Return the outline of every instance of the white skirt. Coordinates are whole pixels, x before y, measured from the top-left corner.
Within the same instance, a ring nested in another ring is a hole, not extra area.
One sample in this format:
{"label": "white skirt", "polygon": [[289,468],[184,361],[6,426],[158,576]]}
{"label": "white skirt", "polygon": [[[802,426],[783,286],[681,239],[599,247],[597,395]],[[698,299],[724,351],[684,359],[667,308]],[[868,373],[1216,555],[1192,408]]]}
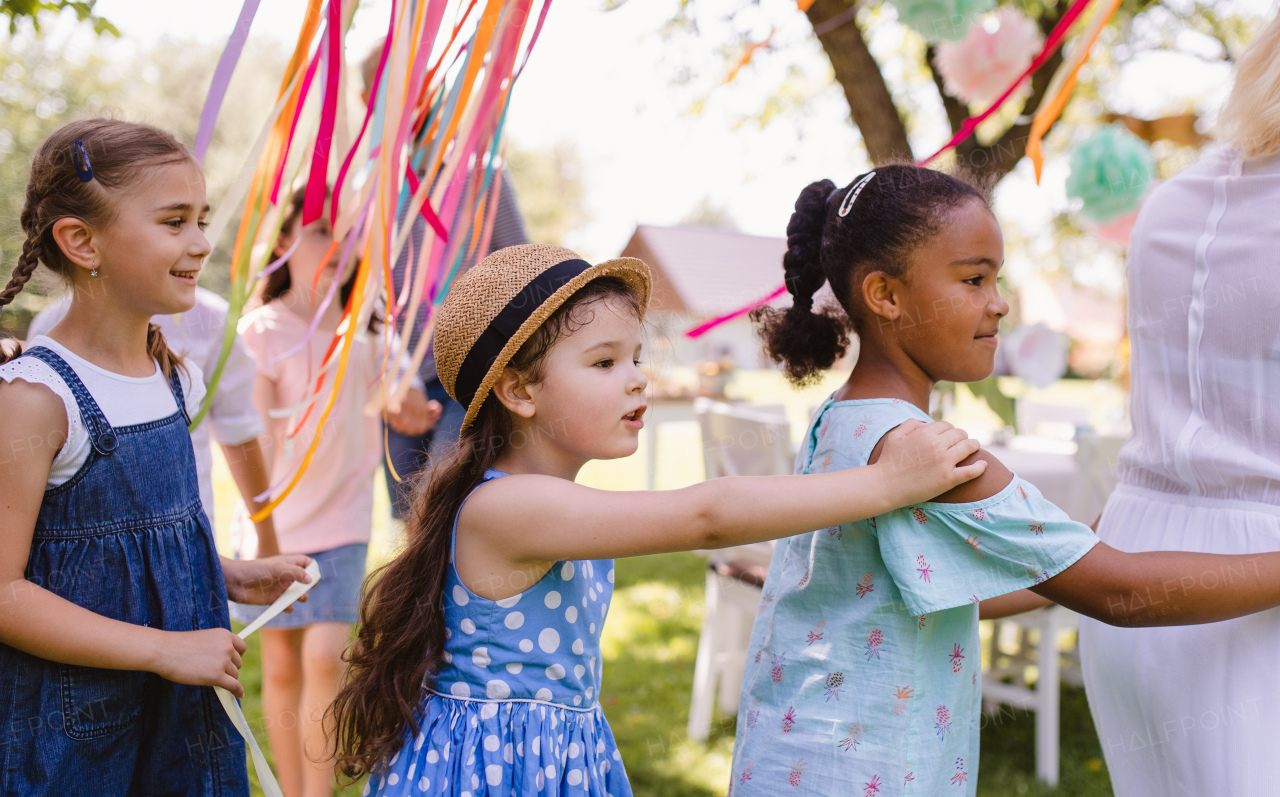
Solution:
{"label": "white skirt", "polygon": [[[1134,629],[1115,628],[1087,618],[1081,619],[1080,640],[1085,686],[1116,797],[1271,797],[1280,793],[1280,608],[1242,618],[1205,625]],[[1098,531],[1103,542],[1126,552],[1165,550],[1228,554],[1280,551],[1280,506],[1174,495],[1121,485],[1109,500]],[[1240,569],[1220,569],[1187,574],[1206,587],[1243,577]],[[1152,612],[1160,612],[1159,594],[1146,598]]]}

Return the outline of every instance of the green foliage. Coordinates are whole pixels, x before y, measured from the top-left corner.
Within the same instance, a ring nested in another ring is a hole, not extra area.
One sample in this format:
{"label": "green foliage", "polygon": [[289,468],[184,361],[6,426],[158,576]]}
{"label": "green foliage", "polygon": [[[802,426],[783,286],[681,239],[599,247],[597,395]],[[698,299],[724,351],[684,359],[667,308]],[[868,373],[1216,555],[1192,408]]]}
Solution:
{"label": "green foliage", "polygon": [[588,217],[583,201],[582,166],[577,152],[570,143],[561,142],[547,149],[528,150],[512,147],[507,156],[510,175],[518,194],[520,207],[530,242],[561,245],[565,234],[580,226]]}
{"label": "green foliage", "polygon": [[1005,394],[999,386],[997,377],[992,376],[978,382],[966,383],[966,387],[977,397],[983,399],[989,407],[1001,420],[1007,426],[1016,427],[1016,407],[1014,399]]}
{"label": "green foliage", "polygon": [[[86,47],[81,36],[55,38],[32,26],[26,26],[16,34],[0,41],[0,285],[7,281],[25,241],[19,223],[31,157],[42,140],[57,127],[74,119],[103,114],[157,125],[172,131],[188,145],[193,145],[205,96],[222,45],[165,40],[123,63],[95,39]],[[233,79],[204,163],[209,199],[215,206],[240,170],[275,100],[285,56],[278,46],[249,42]],[[21,336],[32,318],[62,286],[41,269],[37,277],[0,316],[0,326]],[[238,224],[233,220],[206,264],[200,284],[225,295],[229,286],[230,254]]]}
{"label": "green foliage", "polygon": [[64,0],[0,0],[0,14],[8,15],[10,34],[17,34],[19,20],[29,19],[35,28],[39,29],[41,12],[57,13],[65,9],[72,10],[79,21],[91,23],[96,34],[120,35],[118,29],[106,19],[95,14],[93,10],[97,0],[87,0],[83,2],[72,2]]}
{"label": "green foliage", "polygon": [[958,41],[964,37],[973,19],[978,15],[994,8],[994,0],[894,0],[899,20],[912,28],[929,41],[945,40]]}
{"label": "green foliage", "polygon": [[[24,201],[30,159],[42,140],[58,126],[80,116],[101,112],[121,97],[125,82],[124,74],[102,56],[91,50],[71,52],[68,46],[54,44],[40,34],[19,33],[0,45],[0,284],[6,283],[26,240],[18,221]],[[35,311],[44,304],[41,294],[61,288],[46,279],[33,282],[0,317],[5,329],[23,331]]]}

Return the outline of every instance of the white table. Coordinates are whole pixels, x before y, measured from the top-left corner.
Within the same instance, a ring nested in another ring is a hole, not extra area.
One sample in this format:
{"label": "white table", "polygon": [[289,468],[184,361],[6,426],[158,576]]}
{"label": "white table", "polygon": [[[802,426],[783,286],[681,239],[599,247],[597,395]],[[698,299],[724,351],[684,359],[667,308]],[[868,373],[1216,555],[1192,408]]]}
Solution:
{"label": "white table", "polygon": [[658,453],[659,427],[665,423],[692,421],[696,419],[693,408],[694,397],[682,398],[651,398],[644,417],[644,426],[639,434],[646,442],[646,489],[655,490]]}
{"label": "white table", "polygon": [[984,448],[1018,476],[1036,486],[1045,498],[1065,511],[1076,521],[1092,524],[1102,510],[1103,502],[1101,498],[1092,496],[1081,505],[1080,496],[1085,476],[1078,465],[1073,443],[1061,443],[1024,438],[1015,438],[1011,445],[992,445]]}

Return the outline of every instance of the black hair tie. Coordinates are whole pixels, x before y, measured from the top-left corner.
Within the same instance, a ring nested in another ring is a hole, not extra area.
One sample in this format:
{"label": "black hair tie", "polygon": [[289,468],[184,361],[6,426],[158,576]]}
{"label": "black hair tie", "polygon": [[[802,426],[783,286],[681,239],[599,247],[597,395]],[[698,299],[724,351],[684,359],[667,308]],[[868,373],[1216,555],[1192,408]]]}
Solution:
{"label": "black hair tie", "polygon": [[[793,296],[793,307],[802,312],[810,312],[813,306],[815,294],[825,280],[825,276],[819,269],[808,266],[798,271],[785,274],[785,284],[788,291]],[[816,272],[821,281],[812,287],[808,283],[813,281],[808,278],[810,270]]]}

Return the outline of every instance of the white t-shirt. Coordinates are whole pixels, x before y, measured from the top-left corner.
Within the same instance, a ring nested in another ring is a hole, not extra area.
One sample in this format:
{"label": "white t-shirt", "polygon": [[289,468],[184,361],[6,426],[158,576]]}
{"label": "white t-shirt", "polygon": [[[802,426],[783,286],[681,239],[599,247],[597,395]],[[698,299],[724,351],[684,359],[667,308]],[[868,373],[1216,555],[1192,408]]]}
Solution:
{"label": "white t-shirt", "polygon": [[[158,364],[154,375],[139,378],[120,375],[90,363],[47,336],[41,335],[29,341],[27,348],[44,345],[63,358],[83,383],[112,427],[136,425],[169,417],[178,409],[168,382]],[[0,381],[10,382],[16,379],[46,386],[62,399],[68,419],[68,437],[53,460],[47,483],[49,488],[62,484],[74,476],[87,459],[91,444],[72,391],[59,374],[44,362],[33,357],[23,357],[0,365]],[[178,369],[188,413],[194,416],[205,393],[202,374],[198,365],[187,362],[187,373]]]}
{"label": "white t-shirt", "polygon": [[[191,432],[202,502],[211,522],[214,516],[210,438],[222,445],[237,445],[260,437],[264,427],[253,401],[253,391],[256,374],[254,363],[241,340],[237,337],[226,362],[217,392],[214,396],[205,419]],[[187,364],[198,366],[205,379],[211,378],[220,355],[228,310],[228,302],[210,291],[197,287],[195,307],[183,314],[154,316],[151,320],[160,327],[170,348],[181,356]],[[69,297],[63,296],[33,318],[28,333],[29,340],[46,333],[62,319],[69,305]]]}

